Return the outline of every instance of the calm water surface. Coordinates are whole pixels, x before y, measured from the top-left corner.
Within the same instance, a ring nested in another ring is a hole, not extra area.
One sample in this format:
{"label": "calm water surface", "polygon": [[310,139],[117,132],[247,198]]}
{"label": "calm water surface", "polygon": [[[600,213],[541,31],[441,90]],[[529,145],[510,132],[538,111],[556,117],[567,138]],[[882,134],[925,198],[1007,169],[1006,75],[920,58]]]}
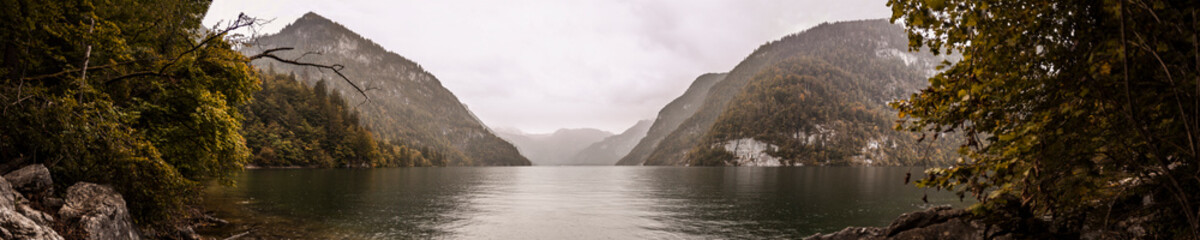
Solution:
{"label": "calm water surface", "polygon": [[465,167],[458,168],[348,169],[299,169],[247,170],[237,178],[237,187],[214,187],[208,189],[204,204],[219,217],[236,223],[226,227],[200,231],[213,236],[225,236],[246,232],[250,238],[357,239],[433,238],[442,239],[638,239],[799,238],[819,232],[831,232],[850,226],[884,226],[900,214],[929,206],[920,200],[927,192],[930,203],[966,206],[952,194],[925,190],[902,184],[905,174],[911,171],[916,180],[922,170],[915,168],[856,167],[721,168],[646,167]]}

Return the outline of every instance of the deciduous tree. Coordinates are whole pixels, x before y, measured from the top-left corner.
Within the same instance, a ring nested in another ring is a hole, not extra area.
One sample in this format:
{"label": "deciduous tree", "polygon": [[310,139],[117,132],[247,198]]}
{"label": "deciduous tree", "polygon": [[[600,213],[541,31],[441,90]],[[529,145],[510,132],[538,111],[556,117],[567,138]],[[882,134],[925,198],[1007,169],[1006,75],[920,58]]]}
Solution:
{"label": "deciduous tree", "polygon": [[934,169],[917,185],[957,190],[983,200],[977,209],[985,215],[1015,217],[1007,226],[1021,232],[1052,232],[1071,236],[1085,230],[1118,233],[1117,223],[1133,224],[1144,223],[1154,238],[1200,238],[1200,162],[1196,161],[1200,140],[1200,56],[1197,52],[1198,1],[1113,0],[1095,1],[1043,1],[891,0],[893,19],[908,25],[911,49],[925,47],[937,51],[962,53],[963,61],[945,64],[945,71],[929,80],[932,86],[893,106],[912,119],[900,128],[915,131],[964,133],[969,142],[959,150],[967,159],[952,168]]}

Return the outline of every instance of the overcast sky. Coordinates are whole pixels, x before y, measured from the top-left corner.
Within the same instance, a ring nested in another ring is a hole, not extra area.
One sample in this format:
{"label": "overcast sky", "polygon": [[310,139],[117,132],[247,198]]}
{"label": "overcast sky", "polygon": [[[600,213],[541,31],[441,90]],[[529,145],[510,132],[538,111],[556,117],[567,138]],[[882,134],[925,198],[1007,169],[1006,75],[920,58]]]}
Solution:
{"label": "overcast sky", "polygon": [[433,74],[486,124],[495,128],[514,128],[533,133],[551,132],[560,128],[596,128],[617,133],[643,119],[653,119],[665,104],[682,94],[694,78],[706,72],[727,72],[759,45],[825,22],[888,17],[890,13],[885,0],[581,0],[412,0],[215,0],[204,22],[209,27],[219,20],[235,18],[239,12],[275,21],[261,29],[260,34],[274,33],[307,12],[312,11],[335,21],[390,50],[416,62]]}

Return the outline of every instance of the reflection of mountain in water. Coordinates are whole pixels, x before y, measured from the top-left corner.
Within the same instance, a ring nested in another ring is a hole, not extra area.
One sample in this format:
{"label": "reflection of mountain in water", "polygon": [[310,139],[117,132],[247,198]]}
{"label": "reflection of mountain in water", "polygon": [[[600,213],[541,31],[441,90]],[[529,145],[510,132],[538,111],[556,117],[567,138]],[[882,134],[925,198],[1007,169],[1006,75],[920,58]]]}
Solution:
{"label": "reflection of mountain in water", "polygon": [[[646,179],[651,187],[646,198],[658,201],[652,208],[658,214],[652,218],[665,224],[653,230],[683,233],[687,236],[741,239],[793,239],[821,232],[839,231],[846,226],[884,226],[901,213],[921,209],[925,204],[921,202],[922,191],[901,182],[909,168],[808,167],[804,168],[744,168],[700,168],[685,170],[677,168],[664,169]],[[965,205],[950,194],[935,191],[929,195],[929,201]]]}

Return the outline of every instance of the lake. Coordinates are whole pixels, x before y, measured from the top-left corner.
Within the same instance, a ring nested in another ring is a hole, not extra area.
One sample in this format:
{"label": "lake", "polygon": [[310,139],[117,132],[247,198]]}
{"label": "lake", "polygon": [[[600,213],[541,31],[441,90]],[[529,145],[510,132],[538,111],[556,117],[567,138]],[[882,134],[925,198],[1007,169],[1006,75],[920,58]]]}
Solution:
{"label": "lake", "polygon": [[560,167],[458,167],[450,168],[336,169],[269,169],[247,170],[236,177],[236,187],[211,187],[206,190],[204,205],[218,217],[234,223],[226,227],[200,230],[209,236],[226,236],[246,232],[250,238],[359,239],[431,238],[440,239],[628,239],[799,238],[819,232],[833,232],[849,226],[885,226],[900,214],[929,207],[920,199],[927,194],[930,204],[970,205],[950,193],[921,189],[902,183],[907,172],[912,172],[914,180],[922,176],[920,168],[893,167]]}

